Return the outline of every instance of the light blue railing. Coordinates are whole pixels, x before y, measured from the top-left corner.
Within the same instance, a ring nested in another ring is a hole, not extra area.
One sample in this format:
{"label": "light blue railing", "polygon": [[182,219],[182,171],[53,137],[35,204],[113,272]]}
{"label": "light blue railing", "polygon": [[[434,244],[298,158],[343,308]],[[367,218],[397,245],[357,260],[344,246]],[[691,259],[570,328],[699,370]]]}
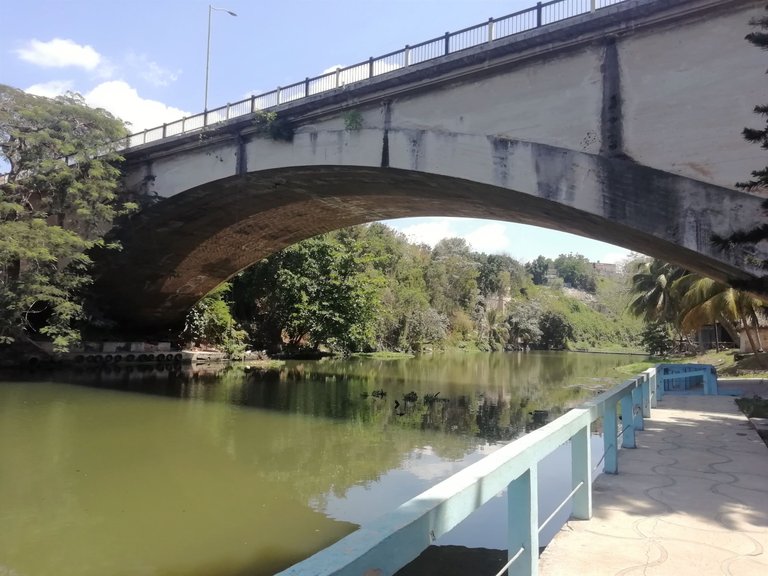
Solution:
{"label": "light blue railing", "polygon": [[[508,564],[497,574],[534,575],[538,573],[539,534],[568,502],[572,502],[572,518],[589,519],[592,514],[592,468],[590,436],[593,423],[599,418],[603,418],[604,472],[617,475],[619,439],[623,448],[636,448],[635,432],[643,429],[643,422],[671,382],[680,378],[706,378],[715,371],[710,366],[662,364],[649,369],[571,410],[551,423],[511,443],[447,479],[320,552],[282,572],[277,576],[361,576],[367,574],[390,575],[414,559],[427,547],[504,489],[508,490]],[[537,464],[564,443],[571,443],[571,493],[540,526],[538,522]],[[705,385],[703,393],[712,393],[712,388]]]}
{"label": "light blue railing", "polygon": [[413,45],[407,45],[402,49],[345,67],[340,67],[330,72],[314,77],[308,77],[301,81],[233,103],[130,135],[120,148],[125,149],[200,130],[206,127],[259,111],[272,109],[280,105],[352,85],[391,72],[433,60],[474,47],[493,44],[495,41],[617,4],[627,0],[551,0],[547,2],[538,2],[535,6],[498,18],[492,18],[482,23]]}

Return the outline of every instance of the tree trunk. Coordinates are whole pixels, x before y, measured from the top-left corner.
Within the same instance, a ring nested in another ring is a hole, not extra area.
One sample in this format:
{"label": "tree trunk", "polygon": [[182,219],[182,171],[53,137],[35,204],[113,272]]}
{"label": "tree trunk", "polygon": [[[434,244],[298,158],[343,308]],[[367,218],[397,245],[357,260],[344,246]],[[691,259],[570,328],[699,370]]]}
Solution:
{"label": "tree trunk", "polygon": [[740,317],[744,330],[745,334],[746,334],[749,341],[752,353],[757,353],[757,347],[754,338],[750,330],[748,321],[746,317],[742,314]]}

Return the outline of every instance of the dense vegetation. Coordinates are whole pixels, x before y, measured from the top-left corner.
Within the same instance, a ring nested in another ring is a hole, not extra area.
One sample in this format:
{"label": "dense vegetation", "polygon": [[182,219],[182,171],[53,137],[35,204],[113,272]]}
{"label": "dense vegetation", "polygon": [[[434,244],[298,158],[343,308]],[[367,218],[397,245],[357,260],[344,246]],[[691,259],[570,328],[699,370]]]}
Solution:
{"label": "dense vegetation", "polygon": [[0,84],[0,171],[7,172],[0,181],[0,344],[6,344],[29,336],[42,335],[52,340],[56,349],[65,349],[80,338],[79,327],[85,316],[81,292],[91,281],[89,250],[103,244],[103,235],[119,212],[132,209],[131,205],[119,205],[116,198],[119,171],[114,164],[121,159],[109,145],[125,135],[124,124],[105,111],[86,107],[79,96],[70,94],[52,100],[34,96]]}
{"label": "dense vegetation", "polygon": [[[209,296],[193,310],[188,319],[187,340],[232,348],[232,335],[222,339],[220,330],[206,337],[196,326],[242,326],[244,339],[251,348],[271,350],[307,348],[346,352],[394,351],[411,352],[447,347],[487,350],[538,348],[628,349],[636,345],[642,323],[625,312],[629,297],[627,279],[621,276],[599,276],[584,256],[569,254],[547,262],[547,269],[536,285],[527,267],[508,256],[473,252],[463,238],[446,238],[433,247],[409,243],[403,235],[379,223],[345,229],[308,239],[266,259],[235,277],[228,289]],[[212,298],[229,305],[213,307]]]}

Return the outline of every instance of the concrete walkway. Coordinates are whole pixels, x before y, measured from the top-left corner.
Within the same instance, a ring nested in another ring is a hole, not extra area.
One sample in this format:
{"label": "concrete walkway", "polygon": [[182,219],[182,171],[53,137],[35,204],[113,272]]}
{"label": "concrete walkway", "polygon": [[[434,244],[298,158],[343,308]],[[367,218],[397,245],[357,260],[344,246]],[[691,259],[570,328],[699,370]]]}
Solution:
{"label": "concrete walkway", "polygon": [[540,571],[541,576],[623,575],[665,576],[706,575],[768,576],[768,449],[736,407],[732,397],[668,396],[645,424],[645,431],[637,433],[637,448],[619,451],[619,475],[602,475],[595,481],[593,518],[589,521],[569,521],[541,556]]}

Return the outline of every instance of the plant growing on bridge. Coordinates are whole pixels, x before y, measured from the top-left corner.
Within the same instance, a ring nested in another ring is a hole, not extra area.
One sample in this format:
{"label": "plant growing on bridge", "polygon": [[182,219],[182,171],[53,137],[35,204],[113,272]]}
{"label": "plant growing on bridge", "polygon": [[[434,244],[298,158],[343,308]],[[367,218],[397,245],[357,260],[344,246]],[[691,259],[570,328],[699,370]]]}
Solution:
{"label": "plant growing on bridge", "polygon": [[289,142],[293,140],[294,129],[290,122],[283,117],[274,112],[256,111],[252,123],[257,129],[257,134],[268,136],[277,141],[285,141]]}
{"label": "plant growing on bridge", "polygon": [[343,116],[345,128],[346,131],[357,131],[362,129],[363,125],[363,118],[361,113],[357,110],[347,110],[349,111],[344,112]]}
{"label": "plant growing on bridge", "polygon": [[119,212],[132,207],[119,204],[116,196],[119,174],[116,164],[121,158],[110,145],[127,135],[123,123],[105,111],[86,107],[80,95],[68,94],[52,100],[31,95],[0,84],[0,166],[5,165],[9,171],[0,181],[0,343],[7,343],[22,336],[41,334],[51,339],[56,349],[64,349],[80,338],[76,323],[84,317],[81,290],[91,282],[89,249],[104,245],[102,236]]}

